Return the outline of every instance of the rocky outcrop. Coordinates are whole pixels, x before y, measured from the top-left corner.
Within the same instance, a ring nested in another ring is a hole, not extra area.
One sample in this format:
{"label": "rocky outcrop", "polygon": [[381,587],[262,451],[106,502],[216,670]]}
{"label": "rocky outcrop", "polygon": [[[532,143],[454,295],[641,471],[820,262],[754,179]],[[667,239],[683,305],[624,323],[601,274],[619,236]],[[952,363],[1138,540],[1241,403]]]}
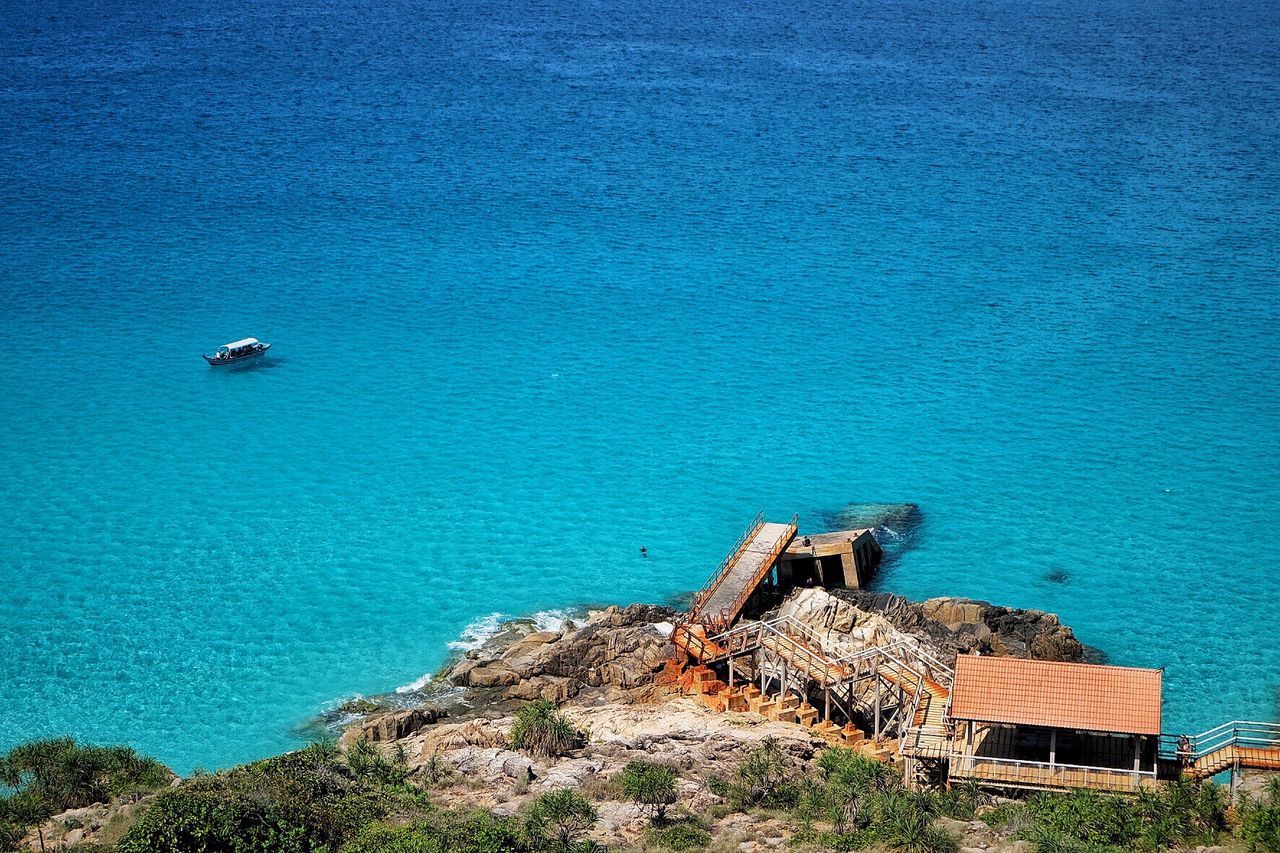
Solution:
{"label": "rocky outcrop", "polygon": [[648,819],[635,805],[622,801],[612,782],[629,762],[638,759],[666,764],[677,772],[680,804],[704,814],[717,799],[707,789],[708,778],[727,775],[748,752],[768,738],[775,739],[786,761],[798,770],[814,770],[813,762],[819,747],[807,729],[750,715],[720,715],[691,700],[681,698],[659,704],[607,703],[585,707],[571,703],[561,710],[574,725],[591,730],[591,741],[583,748],[558,758],[534,758],[510,749],[506,739],[513,717],[496,715],[455,722],[441,722],[398,742],[407,751],[414,776],[441,775],[440,766],[447,768],[449,782],[433,787],[432,800],[442,806],[489,808],[501,814],[513,814],[542,792],[567,787],[587,791],[596,802],[602,818],[592,837],[605,844],[628,844],[642,837]]}
{"label": "rocky outcrop", "polygon": [[388,713],[363,720],[351,726],[345,730],[341,739],[344,744],[361,739],[366,739],[374,743],[394,741],[405,738],[446,717],[448,713],[442,708],[426,707]]}
{"label": "rocky outcrop", "polygon": [[[136,797],[123,797],[63,812],[51,818],[36,829],[32,829],[18,844],[18,851],[48,851],[74,848],[89,849],[92,845],[113,843],[152,803],[161,792],[153,792]],[[170,784],[176,786],[181,780],[174,774]]]}
{"label": "rocky outcrop", "polygon": [[653,674],[675,653],[668,634],[659,627],[673,618],[676,612],[668,608],[650,605],[632,605],[626,608],[612,607],[593,615],[583,627],[568,625],[559,632],[531,632],[505,645],[488,646],[452,664],[441,677],[469,690],[466,700],[475,704],[543,698],[560,703],[581,697],[605,701],[632,701],[642,698],[652,690]]}
{"label": "rocky outcrop", "polygon": [[832,595],[863,613],[878,615],[898,630],[916,637],[943,655],[953,657],[957,654],[976,653],[1062,661],[1082,662],[1086,659],[1085,648],[1075,637],[1071,629],[1061,623],[1056,615],[1036,610],[1020,610],[962,598],[937,598],[917,603],[894,594],[842,589],[833,591]]}

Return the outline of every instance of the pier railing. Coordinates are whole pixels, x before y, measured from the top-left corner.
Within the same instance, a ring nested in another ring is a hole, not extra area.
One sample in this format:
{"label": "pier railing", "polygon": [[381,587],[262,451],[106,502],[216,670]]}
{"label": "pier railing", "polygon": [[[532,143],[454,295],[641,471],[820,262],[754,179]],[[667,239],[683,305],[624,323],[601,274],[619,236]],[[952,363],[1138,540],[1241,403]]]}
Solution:
{"label": "pier railing", "polygon": [[987,785],[1034,789],[1064,789],[1087,788],[1106,791],[1131,792],[1156,786],[1157,771],[1120,769],[1022,760],[1009,758],[952,754],[950,760],[949,774],[951,778],[971,779]]}
{"label": "pier railing", "polygon": [[[766,557],[757,576],[742,589],[728,608],[717,614],[708,614],[710,623],[722,627],[727,627],[741,610],[756,590],[763,579],[782,555],[788,545],[794,538],[798,530],[798,514],[793,514],[787,525],[789,535],[781,537],[776,545]],[[745,542],[734,556],[735,561],[745,546]],[[760,524],[753,529],[752,534],[760,528]]]}
{"label": "pier railing", "polygon": [[1160,739],[1160,755],[1162,759],[1176,761],[1187,775],[1197,778],[1207,778],[1235,767],[1249,767],[1280,770],[1280,723],[1236,720],[1218,726],[1199,734],[1182,736],[1162,735]]}
{"label": "pier railing", "polygon": [[690,615],[698,613],[701,607],[711,595],[724,576],[728,567],[734,564],[744,549],[764,523],[764,514],[763,510],[756,514],[751,523],[741,535],[702,587],[693,597],[689,610]]}

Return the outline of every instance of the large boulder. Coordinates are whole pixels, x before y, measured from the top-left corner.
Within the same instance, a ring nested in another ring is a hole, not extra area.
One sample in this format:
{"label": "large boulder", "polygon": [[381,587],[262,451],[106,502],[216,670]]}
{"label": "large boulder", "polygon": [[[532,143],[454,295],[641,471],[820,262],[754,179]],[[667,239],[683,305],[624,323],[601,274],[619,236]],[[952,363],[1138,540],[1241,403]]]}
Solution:
{"label": "large boulder", "polygon": [[444,674],[444,678],[454,684],[481,692],[473,698],[482,704],[503,700],[549,699],[558,703],[577,697],[584,691],[594,691],[600,698],[619,701],[637,698],[652,688],[653,676],[676,651],[667,634],[656,626],[673,618],[675,612],[668,608],[649,605],[633,605],[625,608],[611,607],[597,613],[581,628],[569,624],[560,632],[531,632],[500,645],[490,646],[454,663]]}
{"label": "large boulder", "polygon": [[361,721],[351,726],[343,733],[342,742],[348,744],[356,740],[366,739],[372,742],[388,742],[403,739],[446,717],[447,713],[443,709],[432,707],[424,707],[384,714]]}
{"label": "large boulder", "polygon": [[1085,647],[1054,614],[1033,610],[1022,610],[994,605],[987,602],[955,598],[939,598],[916,603],[897,595],[860,590],[838,589],[831,594],[862,612],[878,614],[900,631],[918,638],[946,659],[962,653],[976,653],[1073,662],[1086,661]]}

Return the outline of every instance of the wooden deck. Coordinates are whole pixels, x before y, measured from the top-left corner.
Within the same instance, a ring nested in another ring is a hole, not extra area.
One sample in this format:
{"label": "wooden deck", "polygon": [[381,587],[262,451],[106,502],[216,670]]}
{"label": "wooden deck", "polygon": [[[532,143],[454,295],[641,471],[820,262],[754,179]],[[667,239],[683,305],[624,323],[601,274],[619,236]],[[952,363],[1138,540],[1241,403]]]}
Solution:
{"label": "wooden deck", "polygon": [[724,569],[707,597],[698,603],[697,611],[690,615],[698,622],[717,622],[727,625],[737,617],[746,602],[796,535],[795,523],[786,524],[765,522],[758,527],[736,556]]}
{"label": "wooden deck", "polygon": [[1156,773],[1102,768],[967,756],[953,755],[950,761],[949,776],[952,780],[969,779],[987,786],[1036,790],[1067,790],[1084,788],[1102,791],[1129,793],[1156,787]]}

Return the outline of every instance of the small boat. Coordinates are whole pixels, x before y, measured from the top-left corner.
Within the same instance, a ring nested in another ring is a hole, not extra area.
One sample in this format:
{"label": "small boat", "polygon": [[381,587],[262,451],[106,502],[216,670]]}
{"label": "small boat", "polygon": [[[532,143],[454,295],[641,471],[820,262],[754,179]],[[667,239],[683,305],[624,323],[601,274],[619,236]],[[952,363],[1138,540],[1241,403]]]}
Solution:
{"label": "small boat", "polygon": [[208,364],[216,367],[243,364],[264,357],[272,345],[268,343],[263,343],[254,338],[247,338],[223,345],[212,355],[202,355]]}

